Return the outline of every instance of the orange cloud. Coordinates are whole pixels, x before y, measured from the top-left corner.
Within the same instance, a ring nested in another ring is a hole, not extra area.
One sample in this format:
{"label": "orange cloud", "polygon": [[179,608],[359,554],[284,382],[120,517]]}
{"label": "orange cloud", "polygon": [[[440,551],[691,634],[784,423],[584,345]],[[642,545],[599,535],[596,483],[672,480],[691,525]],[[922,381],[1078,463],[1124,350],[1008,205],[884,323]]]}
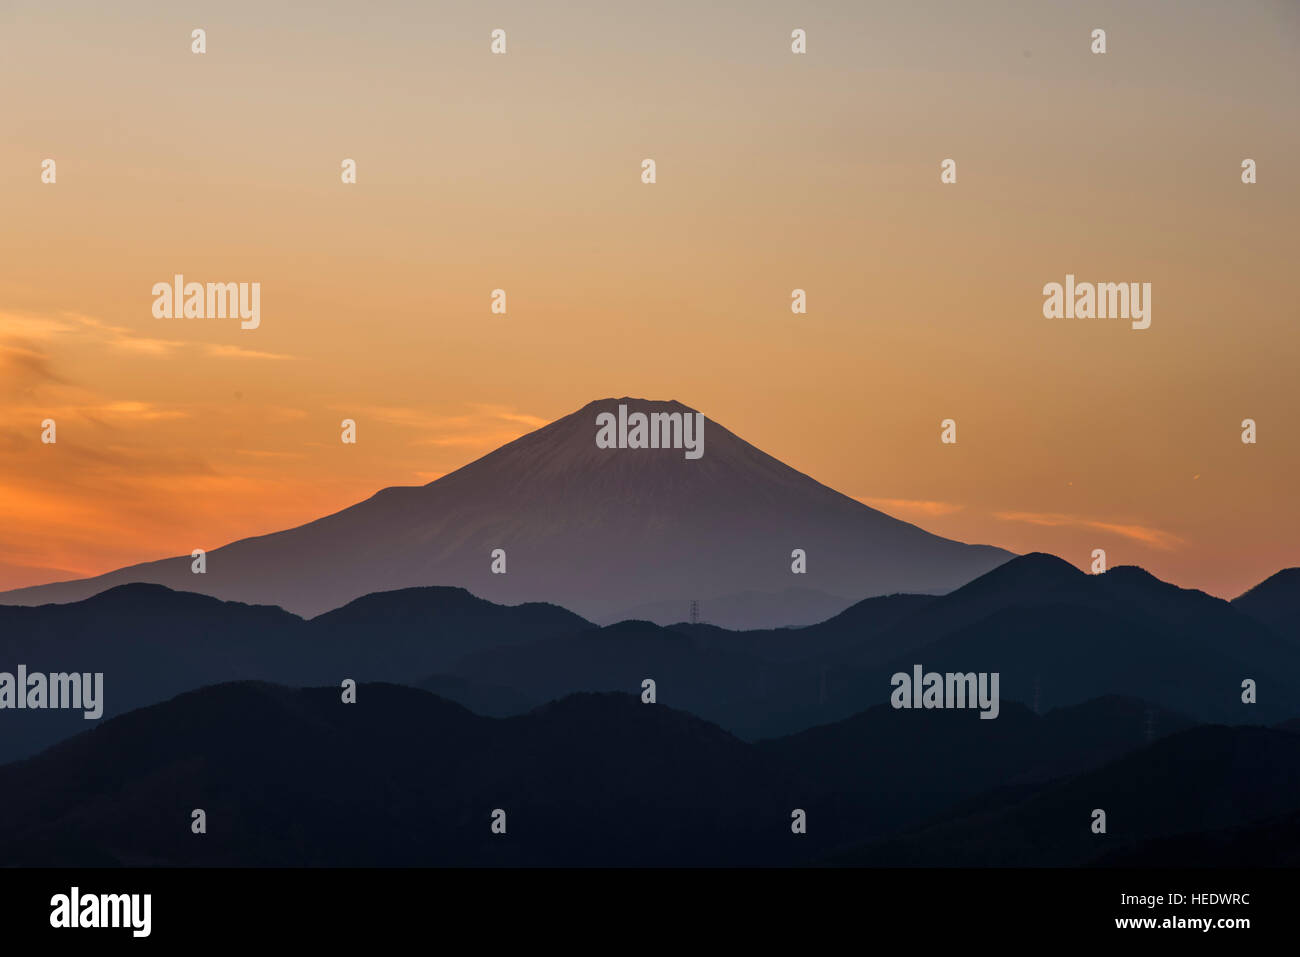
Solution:
{"label": "orange cloud", "polygon": [[1026,523],[1050,527],[1065,527],[1098,529],[1130,539],[1160,550],[1171,550],[1184,543],[1183,539],[1168,532],[1142,525],[1104,522],[1066,514],[1005,511],[993,513],[998,520]]}
{"label": "orange cloud", "polygon": [[28,389],[38,383],[63,381],[53,372],[49,356],[25,344],[16,343],[12,344],[0,344],[0,378],[5,382],[6,392],[12,394]]}
{"label": "orange cloud", "polygon": [[247,349],[232,345],[218,344],[211,344],[206,347],[205,352],[208,356],[216,358],[237,358],[275,360],[292,359],[296,357],[286,355]]}

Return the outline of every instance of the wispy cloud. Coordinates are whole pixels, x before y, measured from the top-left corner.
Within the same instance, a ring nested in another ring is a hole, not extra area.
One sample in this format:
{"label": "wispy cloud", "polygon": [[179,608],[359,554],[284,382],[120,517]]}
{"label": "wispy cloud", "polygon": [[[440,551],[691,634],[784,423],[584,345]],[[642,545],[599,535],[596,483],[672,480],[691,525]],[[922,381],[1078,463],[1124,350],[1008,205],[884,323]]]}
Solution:
{"label": "wispy cloud", "polygon": [[7,340],[23,340],[29,342],[47,342],[56,338],[74,336],[122,352],[150,357],[165,358],[183,350],[199,350],[210,358],[233,359],[283,360],[296,357],[222,344],[210,344],[145,336],[130,328],[109,323],[95,317],[73,312],[66,312],[53,317],[0,313],[0,342]]}
{"label": "wispy cloud", "polygon": [[65,381],[54,371],[53,360],[43,344],[52,336],[58,335],[72,328],[68,324],[51,319],[0,312],[0,393],[15,397],[44,384],[57,384]]}
{"label": "wispy cloud", "polygon": [[220,358],[279,360],[287,360],[296,358],[292,356],[248,349],[233,345],[215,344],[206,345],[205,352],[209,357]]}
{"label": "wispy cloud", "polygon": [[113,415],[148,420],[176,419],[188,417],[188,413],[180,410],[161,408],[150,403],[137,401],[113,401],[89,411],[108,415]]}
{"label": "wispy cloud", "polygon": [[493,405],[478,405],[474,407],[480,416],[526,425],[535,429],[548,425],[550,420],[534,415],[518,412],[508,407]]}
{"label": "wispy cloud", "polygon": [[96,318],[77,313],[64,313],[65,318],[79,325],[83,331],[112,348],[121,351],[156,357],[164,357],[188,346],[188,342],[140,336],[127,327],[112,325]]}
{"label": "wispy cloud", "polygon": [[51,318],[8,313],[0,313],[0,338],[37,339],[46,339],[52,336],[74,331],[76,326],[69,322]]}
{"label": "wispy cloud", "polygon": [[3,379],[5,391],[12,394],[41,383],[57,383],[63,381],[53,370],[52,364],[49,356],[28,344],[17,341],[6,343],[0,342],[0,379]]}
{"label": "wispy cloud", "polygon": [[254,458],[278,460],[294,460],[301,459],[305,457],[302,452],[293,452],[269,450],[247,449],[235,449],[236,454],[249,456]]}
{"label": "wispy cloud", "polygon": [[1107,522],[1062,513],[1042,513],[1015,511],[994,512],[994,518],[1005,521],[1018,522],[1050,527],[1090,528],[1104,531],[1139,542],[1155,549],[1169,551],[1184,543],[1183,539],[1169,532],[1139,524]]}

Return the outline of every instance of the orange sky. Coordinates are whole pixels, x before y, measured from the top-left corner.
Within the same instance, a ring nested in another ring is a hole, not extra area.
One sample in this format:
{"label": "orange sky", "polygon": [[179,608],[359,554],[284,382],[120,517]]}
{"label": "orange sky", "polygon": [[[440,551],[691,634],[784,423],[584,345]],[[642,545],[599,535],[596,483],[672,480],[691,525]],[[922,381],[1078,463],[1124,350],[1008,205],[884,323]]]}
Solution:
{"label": "orange sky", "polygon": [[[860,500],[948,537],[1057,554],[1085,567],[1093,547],[1183,585],[1230,596],[1300,558],[1300,398],[1295,266],[1300,137],[1295,96],[1300,17],[1294,4],[1113,3],[1078,12],[1068,5],[931,3],[873,17],[857,4],[587,4],[555,9],[515,2],[454,14],[414,4],[330,4],[268,14],[260,3],[114,7],[18,2],[0,13],[0,80],[7,91],[0,171],[0,589],[83,575],[299,524],[393,484],[422,484],[599,396],[681,399],[794,467]],[[1082,280],[1151,282],[1153,325],[1042,318],[1042,286],[1071,272]],[[262,323],[153,318],[151,286],[179,272],[196,281],[261,282]],[[358,420],[358,445],[338,442],[342,417]],[[492,28],[507,29],[508,55],[487,52]],[[939,422],[957,419],[958,445],[940,445]],[[808,55],[789,53],[792,28],[808,30]],[[794,287],[808,290],[809,315],[789,313]],[[40,444],[41,419],[58,421],[58,445]],[[1093,27],[1107,29],[1108,54],[1088,52]],[[358,160],[358,184],[340,183],[342,158]],[[939,162],[957,160],[958,183],[940,185]],[[508,315],[490,315],[489,294],[507,290]],[[1258,161],[1258,184],[1239,182],[1242,158]],[[1240,443],[1244,417],[1259,422],[1259,444]],[[208,30],[208,53],[189,52],[193,27]],[[657,160],[658,183],[640,184],[644,157]],[[44,158],[57,160],[57,184],[39,182]]]}

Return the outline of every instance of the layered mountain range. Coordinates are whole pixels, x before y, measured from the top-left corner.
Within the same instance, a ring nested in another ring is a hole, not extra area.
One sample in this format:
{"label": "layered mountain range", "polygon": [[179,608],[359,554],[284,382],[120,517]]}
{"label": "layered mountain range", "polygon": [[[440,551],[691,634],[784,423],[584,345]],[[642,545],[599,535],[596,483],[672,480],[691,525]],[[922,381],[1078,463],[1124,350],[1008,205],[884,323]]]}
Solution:
{"label": "layered mountain range", "polygon": [[[122,585],[83,601],[32,607],[0,605],[0,670],[104,673],[104,714],[112,716],[218,682],[256,679],[290,686],[337,685],[346,678],[421,687],[487,716],[509,716],[578,692],[638,692],[647,677],[656,682],[659,701],[702,717],[745,739],[784,735],[845,718],[888,701],[891,675],[920,665],[939,672],[999,672],[1001,697],[1043,711],[1113,694],[1138,698],[1205,722],[1268,723],[1300,717],[1300,634],[1290,626],[1300,590],[1273,586],[1270,602],[1227,601],[1165,583],[1136,567],[1118,567],[1103,575],[1087,575],[1056,557],[1036,553],[1013,559],[945,596],[897,594],[867,599],[812,627],[736,631],[690,622],[664,626],[636,619],[600,626],[549,602],[502,606],[455,587],[410,588],[365,596],[310,620],[273,606],[248,605],[146,584]],[[88,727],[80,711],[1,711],[0,761],[25,756]],[[1242,702],[1243,680],[1257,685],[1256,703]]]}
{"label": "layered mountain range", "polygon": [[[0,865],[819,864],[998,865],[1296,864],[1300,849],[1300,569],[1285,569],[1231,602],[1164,582],[1134,566],[1089,576],[1060,558],[950,542],[860,504],[775,460],[707,419],[698,459],[677,448],[602,447],[596,440],[600,416],[693,414],[684,405],[628,399],[598,401],[422,488],[391,488],[319,522],[213,549],[200,576],[186,556],[0,595]],[[971,710],[892,708],[892,675],[925,672],[998,674],[1000,703],[993,721]],[[77,709],[15,708],[13,670],[28,674],[102,674],[103,719],[91,722]],[[189,828],[192,809],[204,809],[210,830],[199,838]],[[1088,828],[1096,807],[1111,815],[1104,837]],[[496,810],[509,817],[508,840],[488,828]],[[792,550],[806,555],[807,574],[791,574]]]}

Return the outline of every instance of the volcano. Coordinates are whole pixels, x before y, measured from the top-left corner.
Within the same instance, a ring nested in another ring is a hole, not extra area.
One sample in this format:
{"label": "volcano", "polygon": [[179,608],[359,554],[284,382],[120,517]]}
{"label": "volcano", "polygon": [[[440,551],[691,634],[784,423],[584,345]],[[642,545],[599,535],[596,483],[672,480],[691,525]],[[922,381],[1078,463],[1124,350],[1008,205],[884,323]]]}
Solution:
{"label": "volcano", "polygon": [[[678,402],[621,398],[596,401],[424,486],[389,487],[346,509],[298,527],[231,543],[207,553],[206,574],[193,574],[189,555],[130,566],[98,577],[25,588],[0,594],[0,604],[33,604],[81,600],[118,584],[146,582],[248,603],[273,604],[309,618],[370,593],[413,586],[455,585],[497,603],[552,602],[594,621],[612,621],[631,609],[652,608],[663,623],[687,619],[694,599],[707,617],[711,599],[734,620],[709,620],[732,628],[811,623],[782,617],[780,596],[818,594],[821,617],[864,597],[901,592],[942,594],[960,586],[1013,557],[1002,549],[947,540],[850,499],[765,453],[704,417],[700,455],[692,458],[674,447],[600,447],[599,417],[641,414],[661,424],[696,412]],[[806,573],[791,573],[796,548],[806,555]],[[736,601],[738,595],[767,596],[766,600]]]}

